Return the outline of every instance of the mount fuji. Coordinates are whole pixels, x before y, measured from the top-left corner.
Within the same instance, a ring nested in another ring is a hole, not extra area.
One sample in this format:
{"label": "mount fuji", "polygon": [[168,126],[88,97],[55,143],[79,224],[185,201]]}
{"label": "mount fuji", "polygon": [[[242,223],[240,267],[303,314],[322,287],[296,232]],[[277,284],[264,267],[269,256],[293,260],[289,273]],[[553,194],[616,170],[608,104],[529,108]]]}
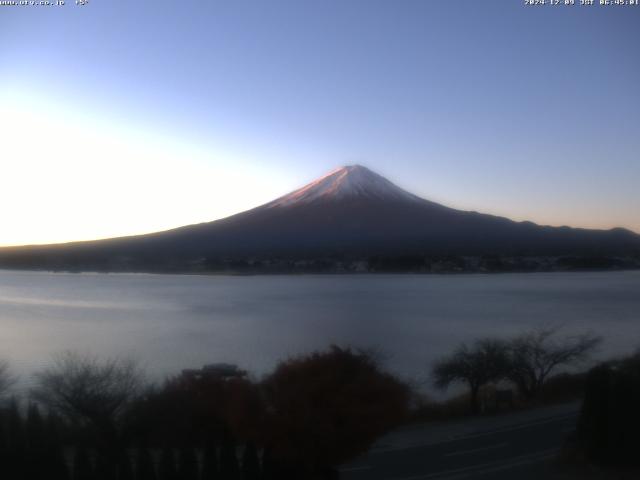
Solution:
{"label": "mount fuji", "polygon": [[640,236],[626,229],[598,230],[543,226],[475,212],[456,210],[413,195],[363,166],[355,165],[339,168],[301,188],[256,208],[223,219],[152,234],[96,241],[42,246],[0,248],[0,267],[21,269],[190,272],[197,271],[329,271],[361,269],[379,271],[386,265],[400,271],[436,271],[436,266],[457,270],[496,270],[496,258],[501,268],[520,270],[584,267],[605,268],[640,265]]}

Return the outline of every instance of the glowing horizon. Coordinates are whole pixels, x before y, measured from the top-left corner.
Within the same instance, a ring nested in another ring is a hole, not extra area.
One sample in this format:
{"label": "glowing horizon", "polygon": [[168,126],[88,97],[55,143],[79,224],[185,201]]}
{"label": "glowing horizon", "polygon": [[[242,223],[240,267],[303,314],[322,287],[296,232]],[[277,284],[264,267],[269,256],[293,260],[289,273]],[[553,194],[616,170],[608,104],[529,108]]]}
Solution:
{"label": "glowing horizon", "polygon": [[[263,167],[245,165],[228,153],[215,155],[186,144],[141,130],[130,132],[126,126],[109,124],[100,119],[70,111],[62,111],[58,104],[45,108],[26,108],[4,101],[0,106],[0,129],[7,137],[3,145],[4,155],[13,159],[11,163],[3,162],[3,177],[11,180],[0,191],[0,204],[12,206],[3,210],[3,228],[0,246],[13,246],[72,242],[151,233],[231,215],[269,197],[261,179],[269,176]],[[239,182],[247,187],[240,195],[234,194]],[[230,162],[236,163],[234,170],[223,167]],[[223,202],[224,198],[233,198],[234,203]]]}

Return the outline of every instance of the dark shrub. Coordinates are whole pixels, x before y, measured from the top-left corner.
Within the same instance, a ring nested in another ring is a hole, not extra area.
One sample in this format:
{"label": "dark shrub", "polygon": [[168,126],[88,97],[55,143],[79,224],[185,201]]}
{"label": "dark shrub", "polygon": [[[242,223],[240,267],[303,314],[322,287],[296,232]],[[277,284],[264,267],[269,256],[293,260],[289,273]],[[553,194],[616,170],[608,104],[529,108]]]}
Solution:
{"label": "dark shrub", "polygon": [[406,417],[410,398],[410,389],[393,376],[382,371],[369,353],[333,347],[328,352],[319,352],[291,359],[280,364],[272,375],[265,380],[264,387],[267,415],[264,441],[268,451],[266,462],[273,469],[285,463],[287,470],[294,469],[298,479],[314,478],[318,472],[341,464],[368,450],[377,437],[396,425]]}
{"label": "dark shrub", "polygon": [[249,442],[245,447],[242,458],[242,476],[243,480],[260,480],[260,468],[258,454],[255,444]]}
{"label": "dark shrub", "polygon": [[157,480],[153,459],[148,449],[144,448],[140,448],[137,453],[136,464],[136,468],[137,474],[136,476],[137,480]]}
{"label": "dark shrub", "polygon": [[640,353],[626,360],[604,364],[592,369],[587,376],[585,397],[578,425],[578,437],[580,444],[588,459],[603,464],[621,466],[640,466],[640,458],[638,447],[640,443],[640,365]]}

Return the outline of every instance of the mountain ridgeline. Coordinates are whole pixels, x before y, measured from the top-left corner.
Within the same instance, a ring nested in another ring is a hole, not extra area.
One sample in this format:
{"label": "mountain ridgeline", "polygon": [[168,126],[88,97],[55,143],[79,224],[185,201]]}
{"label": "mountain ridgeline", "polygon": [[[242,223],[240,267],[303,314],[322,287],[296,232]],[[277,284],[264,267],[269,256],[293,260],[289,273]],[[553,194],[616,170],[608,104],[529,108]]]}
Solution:
{"label": "mountain ridgeline", "polygon": [[152,234],[95,241],[52,245],[0,248],[0,267],[16,269],[91,271],[282,273],[297,271],[319,272],[380,271],[432,272],[454,271],[516,271],[640,268],[640,236],[626,229],[598,230],[542,226],[529,222],[515,222],[506,218],[449,208],[413,195],[366,168],[357,165],[339,168],[300,189],[264,205],[223,219]]}

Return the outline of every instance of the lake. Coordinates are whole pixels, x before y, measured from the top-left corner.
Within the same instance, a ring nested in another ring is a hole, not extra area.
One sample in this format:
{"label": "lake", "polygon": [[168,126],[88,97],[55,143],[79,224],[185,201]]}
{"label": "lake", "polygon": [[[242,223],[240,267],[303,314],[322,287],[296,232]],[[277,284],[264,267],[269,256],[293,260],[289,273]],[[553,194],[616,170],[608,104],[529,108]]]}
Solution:
{"label": "lake", "polygon": [[129,274],[82,274],[0,271],[0,358],[6,358],[24,379],[48,362],[53,354],[68,349],[108,356],[125,355],[137,357],[152,375],[164,375],[214,362],[234,362],[259,377],[288,356],[337,344],[380,349],[385,355],[388,368],[412,380],[424,380],[434,359],[451,351],[460,342],[491,335],[510,336],[536,326],[562,326],[566,334],[591,330],[606,338],[599,354],[600,358],[629,353],[640,347],[640,272],[431,275],[206,276]]}

